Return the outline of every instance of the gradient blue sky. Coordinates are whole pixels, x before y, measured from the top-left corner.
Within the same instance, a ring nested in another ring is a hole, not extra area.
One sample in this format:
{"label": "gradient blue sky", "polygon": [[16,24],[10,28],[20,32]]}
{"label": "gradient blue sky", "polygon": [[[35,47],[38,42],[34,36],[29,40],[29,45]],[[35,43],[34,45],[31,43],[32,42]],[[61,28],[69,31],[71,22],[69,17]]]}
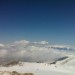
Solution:
{"label": "gradient blue sky", "polygon": [[75,44],[75,1],[69,0],[0,0],[0,42],[2,43],[13,42],[11,41],[26,39],[24,40],[36,41],[45,40],[50,42],[50,44]]}

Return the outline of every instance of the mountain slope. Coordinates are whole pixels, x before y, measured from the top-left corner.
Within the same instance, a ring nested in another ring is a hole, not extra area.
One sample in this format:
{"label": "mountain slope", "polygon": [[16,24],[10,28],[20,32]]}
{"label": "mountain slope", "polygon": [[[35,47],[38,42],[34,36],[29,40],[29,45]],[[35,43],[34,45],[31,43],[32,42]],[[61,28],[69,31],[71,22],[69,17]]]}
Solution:
{"label": "mountain slope", "polygon": [[51,75],[49,74],[54,75],[75,75],[75,70],[74,72],[75,68],[73,66],[72,68],[68,66],[68,65],[69,62],[70,65],[70,63],[74,62],[72,63],[75,63],[75,60],[73,61],[74,60],[68,62],[68,63],[67,63],[64,64],[67,64],[67,65],[66,66],[55,64],[41,63],[34,63],[24,62],[20,62],[24,65],[17,65],[6,67],[2,67],[4,66],[0,67],[0,71],[10,71],[8,72],[16,71],[20,73],[33,73],[35,75]]}

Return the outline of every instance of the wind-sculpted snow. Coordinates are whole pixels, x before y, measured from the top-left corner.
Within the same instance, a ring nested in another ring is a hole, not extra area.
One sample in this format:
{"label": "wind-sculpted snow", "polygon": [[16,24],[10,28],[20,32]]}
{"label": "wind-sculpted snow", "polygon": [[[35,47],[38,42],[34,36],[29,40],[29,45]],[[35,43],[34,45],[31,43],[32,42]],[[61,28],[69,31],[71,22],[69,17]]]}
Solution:
{"label": "wind-sculpted snow", "polygon": [[[9,73],[13,72],[13,71],[16,71],[17,73],[24,74],[24,73],[31,73],[35,75],[75,75],[75,67],[71,67],[69,65],[66,65],[66,66],[61,64],[48,64],[48,63],[30,63],[30,62],[21,62],[23,65],[14,65],[15,66],[3,67],[4,66],[0,67],[0,73],[4,73],[4,75],[11,75]],[[75,63],[75,61],[72,62]],[[8,72],[10,72],[8,73]],[[3,75],[1,74],[1,75]],[[71,64],[71,63],[70,64]],[[5,72],[5,73],[4,72]]]}
{"label": "wind-sculpted snow", "polygon": [[38,62],[40,63],[34,62],[22,62],[14,61],[7,64],[3,66],[0,66],[0,75],[13,75],[14,72],[14,75],[34,75],[32,74],[37,75],[75,75],[75,56],[71,55],[67,56],[69,57],[66,56],[59,59],[55,61],[57,63],[42,63]]}
{"label": "wind-sculpted snow", "polygon": [[75,48],[68,45],[51,45],[46,41],[35,42],[31,42],[26,40],[22,40],[20,41],[16,41],[10,44],[0,44],[0,63],[9,62],[7,61],[17,60],[29,62],[52,62],[58,59],[71,54],[71,55],[75,55]]}

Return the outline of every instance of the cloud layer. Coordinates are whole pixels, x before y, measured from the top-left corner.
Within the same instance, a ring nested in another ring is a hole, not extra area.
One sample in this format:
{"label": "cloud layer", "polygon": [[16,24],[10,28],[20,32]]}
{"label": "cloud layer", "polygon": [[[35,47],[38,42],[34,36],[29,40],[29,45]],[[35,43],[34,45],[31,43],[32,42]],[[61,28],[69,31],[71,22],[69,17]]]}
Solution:
{"label": "cloud layer", "polygon": [[22,40],[20,41],[16,41],[11,44],[5,44],[7,45],[1,44],[0,45],[0,60],[3,61],[7,61],[11,60],[9,61],[14,60],[27,61],[27,62],[31,61],[31,62],[35,61],[33,62],[52,62],[52,61],[64,56],[69,55],[67,54],[72,54],[73,51],[73,54],[75,50],[73,50],[75,49],[70,47],[70,46],[56,45],[48,45],[50,44],[46,41],[35,42],[31,42],[26,40]]}

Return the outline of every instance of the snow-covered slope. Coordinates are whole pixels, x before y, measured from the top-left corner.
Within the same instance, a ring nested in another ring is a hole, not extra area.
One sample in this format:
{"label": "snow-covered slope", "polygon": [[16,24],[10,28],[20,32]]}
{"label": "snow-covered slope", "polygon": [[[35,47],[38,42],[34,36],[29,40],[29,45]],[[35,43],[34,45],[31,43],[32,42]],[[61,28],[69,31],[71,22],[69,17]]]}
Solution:
{"label": "snow-covered slope", "polygon": [[[10,71],[8,72],[16,71],[22,73],[33,73],[35,75],[75,75],[75,57],[70,57],[61,61],[57,61],[57,63],[55,64],[41,63],[34,63],[26,62],[22,62],[21,61],[22,65],[17,64],[17,65],[5,67],[1,66],[3,67],[0,67],[0,71]],[[67,61],[67,62],[66,63],[66,61]],[[69,67],[69,65],[70,65],[70,66]]]}

